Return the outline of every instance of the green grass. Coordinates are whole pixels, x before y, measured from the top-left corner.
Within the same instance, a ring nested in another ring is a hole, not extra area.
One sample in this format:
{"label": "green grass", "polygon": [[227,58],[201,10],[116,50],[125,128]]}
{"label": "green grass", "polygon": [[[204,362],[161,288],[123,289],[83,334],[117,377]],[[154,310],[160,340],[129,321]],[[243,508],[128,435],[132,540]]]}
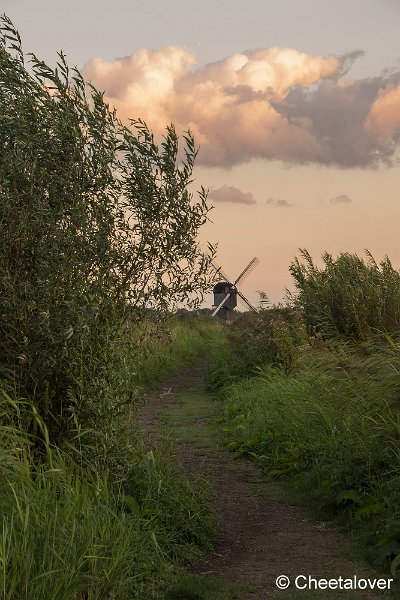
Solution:
{"label": "green grass", "polygon": [[214,401],[204,392],[188,388],[190,389],[180,390],[174,393],[176,401],[172,409],[162,412],[161,419],[165,424],[164,431],[172,435],[172,437],[194,445],[199,449],[209,452],[212,452],[219,448],[220,442],[217,427],[215,422],[219,409],[218,403]]}
{"label": "green grass", "polygon": [[172,565],[195,558],[203,551],[208,549],[212,526],[204,487],[199,479],[191,484],[171,466],[173,457],[158,458],[151,452],[137,457],[122,485],[118,488],[110,483],[107,473],[100,473],[86,466],[83,470],[67,456],[56,450],[48,451],[48,464],[33,467],[28,450],[21,456],[2,450],[0,454],[2,482],[0,493],[0,504],[2,516],[2,534],[0,546],[0,596],[6,600],[95,600],[114,596],[123,599],[161,598],[172,577]]}
{"label": "green grass", "polygon": [[354,254],[340,253],[336,258],[326,252],[322,255],[323,267],[319,268],[315,265],[309,253],[304,249],[300,251],[301,259],[296,258],[291,265],[290,269],[298,293],[294,304],[302,308],[309,333],[313,335],[319,333],[329,338],[338,334],[354,340],[364,340],[377,331],[400,331],[400,272],[392,266],[391,262],[387,256],[378,264],[370,252],[366,250],[366,261]]}
{"label": "green grass", "polygon": [[247,590],[248,586],[239,585],[219,579],[214,577],[195,575],[185,573],[181,573],[177,578],[177,580],[167,592],[165,596],[165,600],[233,600],[241,598],[243,591]]}
{"label": "green grass", "polygon": [[[190,482],[178,469],[174,454],[164,448],[145,452],[134,435],[132,428],[132,403],[119,404],[113,410],[113,395],[104,390],[104,403],[109,403],[108,411],[95,431],[80,429],[64,440],[62,449],[47,444],[38,455],[36,441],[24,432],[24,423],[36,420],[42,439],[48,439],[48,433],[40,417],[28,403],[14,401],[0,388],[0,411],[5,427],[0,428],[0,511],[2,515],[0,550],[0,596],[6,600],[91,600],[115,597],[124,600],[161,599],[177,580],[176,566],[193,559],[209,548],[209,539],[213,530],[213,520],[210,513],[207,487],[202,476]],[[204,350],[214,333],[212,326],[177,323],[171,340],[141,363],[143,381],[157,368],[160,379],[167,372],[178,370]],[[124,379],[122,370],[113,377]]]}
{"label": "green grass", "polygon": [[172,316],[166,322],[160,330],[156,323],[149,321],[143,323],[139,331],[132,332],[137,345],[137,350],[128,362],[129,371],[135,374],[135,379],[140,391],[146,391],[153,389],[169,376],[178,372],[187,365],[192,363],[201,355],[208,353],[218,342],[219,338],[224,337],[224,328],[217,320],[213,320],[207,317],[194,316],[183,319]]}
{"label": "green grass", "polygon": [[224,429],[229,446],[237,455],[251,458],[272,478],[278,478],[282,483],[276,486],[279,494],[306,505],[315,513],[323,514],[325,518],[332,517],[365,546],[373,547],[368,554],[375,564],[389,566],[396,555],[398,516],[400,512],[400,466],[398,446],[400,417],[395,405],[400,391],[398,376],[398,354],[355,352],[346,346],[336,345],[329,349],[306,353],[295,370],[287,374],[280,370],[265,366],[257,376],[234,384],[224,390]]}
{"label": "green grass", "polygon": [[[165,425],[163,431],[167,435],[193,445],[199,454],[210,455],[226,445],[221,441],[220,424],[224,404],[204,392],[188,388],[175,393],[176,403],[161,415]],[[271,477],[260,471],[260,477],[252,482],[256,492],[269,500],[296,503],[309,518],[319,518],[319,508],[317,500],[310,507],[309,503],[310,495],[309,490],[298,486],[293,480]],[[335,559],[343,562],[347,571],[351,566],[359,576],[372,577],[380,577],[378,573],[365,563],[360,560],[363,550],[361,544],[350,536],[344,539],[344,543],[337,551]],[[207,600],[214,598],[216,583],[208,578],[204,578],[205,589],[203,590],[201,583],[188,575],[185,584],[189,590],[185,596],[186,588],[178,586],[181,594],[175,597],[187,599],[196,598]],[[337,598],[337,591],[310,591],[290,589],[286,591],[276,591],[276,598],[280,597],[289,599],[300,597],[315,600],[325,598]],[[340,597],[347,598],[366,598],[364,593],[340,591]],[[232,462],[232,469],[241,469],[245,467],[242,460]],[[248,380],[241,385],[242,397],[244,391],[252,381]],[[325,573],[325,577],[336,577],[338,573]],[[233,588],[233,594],[238,593],[240,598],[240,589]]]}
{"label": "green grass", "polygon": [[153,584],[164,586],[167,573],[150,533],[142,529],[140,514],[124,510],[122,492],[118,494],[109,483],[106,474],[99,474],[86,468],[83,472],[69,458],[57,452],[47,454],[52,464],[34,467],[27,454],[23,457],[1,450],[2,482],[0,499],[2,518],[2,532],[0,548],[0,595],[5,600],[59,600],[98,599],[114,594],[121,598],[141,598],[148,586],[148,598],[158,597]]}
{"label": "green grass", "polygon": [[[220,411],[219,403],[212,399],[209,394],[188,385],[184,389],[174,392],[176,402],[173,407],[163,412],[160,416],[162,425],[160,430],[167,436],[192,445],[200,455],[211,455],[220,449],[220,437],[216,420]],[[167,592],[165,600],[232,600],[242,597],[243,592],[249,590],[249,586],[226,581],[216,577],[194,575],[189,573],[181,572],[171,589]]]}

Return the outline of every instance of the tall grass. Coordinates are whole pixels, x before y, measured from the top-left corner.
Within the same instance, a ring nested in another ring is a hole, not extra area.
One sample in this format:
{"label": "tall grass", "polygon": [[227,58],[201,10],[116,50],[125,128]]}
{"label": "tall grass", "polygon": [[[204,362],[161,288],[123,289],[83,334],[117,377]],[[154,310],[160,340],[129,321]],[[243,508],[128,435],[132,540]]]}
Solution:
{"label": "tall grass", "polygon": [[[171,561],[182,561],[194,556],[207,547],[212,525],[208,511],[204,485],[200,480],[191,484],[172,467],[172,457],[161,458],[152,452],[146,454],[139,448],[131,448],[128,458],[130,466],[117,486],[107,470],[99,471],[96,465],[85,462],[83,467],[71,458],[71,454],[49,446],[45,450],[46,459],[39,463],[32,452],[33,444],[30,436],[11,426],[1,428],[0,447],[0,511],[2,515],[2,532],[0,544],[0,596],[6,600],[93,600],[117,597],[123,599],[160,598],[172,575]],[[1,397],[2,414],[16,407],[20,416],[30,410],[28,404],[13,402],[4,391]]]}
{"label": "tall grass", "polygon": [[12,399],[13,377],[4,369],[0,383],[0,512],[1,516],[0,563],[0,597],[8,600],[99,600],[112,598],[150,600],[161,598],[173,579],[175,564],[186,562],[208,548],[213,525],[205,482],[199,477],[190,482],[180,471],[172,449],[144,451],[132,425],[136,400],[143,391],[155,386],[166,376],[192,361],[211,344],[219,325],[194,318],[183,322],[174,318],[160,327],[153,321],[143,320],[139,327],[129,322],[120,333],[122,343],[113,345],[113,358],[94,380],[86,383],[86,403],[71,402],[77,412],[70,415],[71,423],[59,446],[52,445],[46,425],[34,405],[26,401]]}
{"label": "tall grass", "polygon": [[[325,348],[319,347],[304,353],[290,373],[268,366],[259,369],[257,376],[224,389],[225,403],[225,430],[230,448],[240,455],[246,455],[257,461],[271,476],[288,478],[296,481],[296,487],[303,490],[306,496],[321,508],[337,511],[346,510],[350,518],[365,526],[371,543],[376,543],[388,528],[393,534],[400,511],[400,416],[398,411],[400,394],[400,357],[397,351],[389,347],[378,352],[368,343],[353,349],[348,344],[336,342]],[[382,561],[393,558],[397,553],[391,545],[386,554],[380,549]]]}
{"label": "tall grass", "polygon": [[223,388],[225,431],[230,448],[240,455],[246,455],[257,461],[271,476],[285,478],[301,490],[305,501],[347,516],[347,524],[358,524],[372,546],[371,557],[376,563],[390,563],[393,574],[400,569],[400,403],[400,347],[397,341],[400,329],[400,273],[386,257],[379,265],[368,251],[366,262],[356,255],[342,253],[336,259],[326,252],[323,256],[323,266],[318,269],[307,250],[302,250],[290,267],[297,289],[297,295],[291,298],[290,306],[270,309],[248,319],[229,336],[229,352],[220,354],[211,369],[210,382]]}
{"label": "tall grass", "polygon": [[171,569],[170,561],[188,558],[206,546],[211,525],[203,485],[198,481],[191,484],[175,470],[173,455],[159,456],[156,451],[145,454],[133,433],[132,418],[138,396],[205,350],[212,332],[200,323],[172,321],[167,328],[158,324],[160,314],[180,301],[194,307],[210,282],[209,262],[215,252],[211,245],[204,254],[197,242],[197,232],[208,216],[206,193],[202,188],[196,198],[188,191],[196,150],[191,134],[184,135],[184,160],[178,160],[178,139],[173,126],[168,127],[160,148],[142,121],[133,122],[135,132],[123,126],[104,101],[101,93],[86,84],[78,70],[70,68],[61,52],[55,70],[34,56],[24,57],[20,36],[7,16],[0,17],[0,280],[0,409],[3,424],[0,428],[0,510],[3,534],[0,544],[0,593],[5,600],[136,598],[158,598]]}
{"label": "tall grass", "polygon": [[111,357],[93,379],[84,382],[85,401],[80,403],[79,398],[70,403],[74,409],[70,411],[71,423],[68,428],[68,432],[59,443],[62,448],[71,452],[78,462],[82,462],[82,457],[110,471],[110,477],[119,481],[130,468],[130,453],[135,441],[134,417],[138,401],[143,394],[157,388],[163,380],[190,364],[203,354],[207,354],[221,335],[222,326],[215,321],[193,315],[183,320],[177,316],[171,315],[167,318],[160,319],[151,314],[139,322],[128,320],[110,350]]}
{"label": "tall grass", "polygon": [[140,332],[132,332],[137,344],[137,351],[132,354],[129,369],[135,376],[139,390],[147,390],[155,387],[164,379],[170,375],[177,372],[185,366],[195,361],[200,355],[209,353],[214,346],[219,343],[219,338],[225,339],[225,329],[218,321],[199,315],[191,315],[184,318],[175,315],[168,318],[161,331],[155,322],[149,320],[142,325]]}
{"label": "tall grass", "polygon": [[308,344],[306,329],[300,312],[287,307],[275,307],[254,313],[249,313],[242,316],[227,330],[221,330],[218,337],[211,346],[211,359],[207,377],[208,390],[214,391],[233,381],[243,378],[254,376],[257,367],[267,364],[275,366],[287,371],[292,368],[296,360],[300,349]]}
{"label": "tall grass", "polygon": [[400,327],[400,272],[393,267],[388,257],[378,264],[368,250],[366,261],[354,254],[342,253],[336,258],[326,252],[323,256],[323,267],[318,269],[307,250],[301,250],[301,261],[297,257],[290,267],[298,293],[295,301],[304,311],[306,323],[310,333],[321,333],[325,336],[340,335],[356,340],[366,339],[371,333],[377,330],[399,331]]}

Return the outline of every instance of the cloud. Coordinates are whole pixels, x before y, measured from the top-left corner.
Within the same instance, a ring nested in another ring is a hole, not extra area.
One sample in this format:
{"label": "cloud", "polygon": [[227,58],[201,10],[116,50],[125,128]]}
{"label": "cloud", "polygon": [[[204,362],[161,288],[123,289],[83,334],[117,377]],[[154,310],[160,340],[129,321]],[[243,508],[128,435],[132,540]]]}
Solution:
{"label": "cloud", "polygon": [[348,195],[344,194],[343,194],[336,197],[331,198],[330,201],[333,204],[348,204],[352,202],[352,200]]}
{"label": "cloud", "polygon": [[172,121],[180,132],[191,128],[200,147],[197,165],[228,167],[258,158],[270,160],[278,159],[288,163],[310,163],[343,167],[375,167],[381,163],[392,164],[400,141],[400,73],[387,73],[378,77],[353,80],[347,77],[348,70],[362,52],[356,51],[338,57],[311,55],[288,48],[267,48],[242,52],[196,69],[194,55],[181,48],[171,46],[157,50],[140,50],[129,56],[109,61],[95,57],[85,66],[84,75],[105,93],[106,99],[116,107],[122,119],[142,117],[159,136]]}
{"label": "cloud", "polygon": [[256,204],[256,200],[254,198],[252,193],[246,193],[235,187],[231,186],[224,185],[216,190],[210,190],[208,197],[216,202],[230,202],[236,204],[248,204],[246,205]]}
{"label": "cloud", "polygon": [[293,206],[293,205],[285,200],[279,199],[274,199],[270,198],[264,202],[267,204],[272,205],[279,207],[289,207]]}

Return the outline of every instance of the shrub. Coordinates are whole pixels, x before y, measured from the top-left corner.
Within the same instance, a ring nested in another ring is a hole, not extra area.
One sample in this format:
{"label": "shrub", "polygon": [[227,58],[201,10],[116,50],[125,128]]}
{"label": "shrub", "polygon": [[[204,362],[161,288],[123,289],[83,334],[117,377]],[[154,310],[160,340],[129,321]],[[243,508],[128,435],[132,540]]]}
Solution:
{"label": "shrub", "polygon": [[219,344],[212,347],[212,357],[207,377],[207,385],[210,390],[221,387],[242,377],[250,377],[254,374],[257,367],[268,364],[288,371],[293,367],[302,347],[308,344],[301,312],[290,308],[276,307],[271,309],[260,310],[256,313],[249,313],[242,316],[234,323],[228,331],[221,330]]}
{"label": "shrub", "polygon": [[90,394],[94,395],[94,382],[106,372],[112,356],[112,345],[130,305],[130,312],[147,306],[162,309],[177,301],[196,301],[209,280],[208,272],[209,256],[198,245],[197,232],[207,218],[206,194],[202,188],[196,200],[188,190],[196,152],[191,133],[185,136],[184,161],[178,161],[178,138],[172,125],[159,147],[145,124],[139,121],[132,122],[132,129],[123,125],[105,103],[101,93],[87,84],[76,69],[70,70],[62,53],[54,70],[31,54],[27,67],[18,34],[7,17],[1,17],[0,28],[0,363],[13,372],[16,395],[29,399],[46,421],[51,435],[59,436],[73,424],[72,414],[89,396],[85,385],[90,382]]}
{"label": "shrub", "polygon": [[236,322],[232,328],[230,338],[238,355],[242,361],[248,373],[253,368],[265,364],[269,364],[287,370],[292,367],[298,353],[298,347],[308,342],[300,311],[294,311],[289,308],[274,308],[262,310],[256,313],[250,313]]}

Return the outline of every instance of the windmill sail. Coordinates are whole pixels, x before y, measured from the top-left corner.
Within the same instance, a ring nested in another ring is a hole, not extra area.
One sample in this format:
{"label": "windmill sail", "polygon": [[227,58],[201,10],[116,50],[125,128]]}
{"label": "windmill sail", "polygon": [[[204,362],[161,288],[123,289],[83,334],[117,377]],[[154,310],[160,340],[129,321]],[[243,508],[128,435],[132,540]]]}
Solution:
{"label": "windmill sail", "polygon": [[230,290],[227,294],[216,308],[212,314],[212,316],[215,316],[223,306],[225,303],[229,298],[231,294],[231,292]]}
{"label": "windmill sail", "polygon": [[240,274],[235,281],[234,285],[236,285],[241,280],[248,276],[248,275],[259,263],[258,257],[254,257],[246,267]]}

